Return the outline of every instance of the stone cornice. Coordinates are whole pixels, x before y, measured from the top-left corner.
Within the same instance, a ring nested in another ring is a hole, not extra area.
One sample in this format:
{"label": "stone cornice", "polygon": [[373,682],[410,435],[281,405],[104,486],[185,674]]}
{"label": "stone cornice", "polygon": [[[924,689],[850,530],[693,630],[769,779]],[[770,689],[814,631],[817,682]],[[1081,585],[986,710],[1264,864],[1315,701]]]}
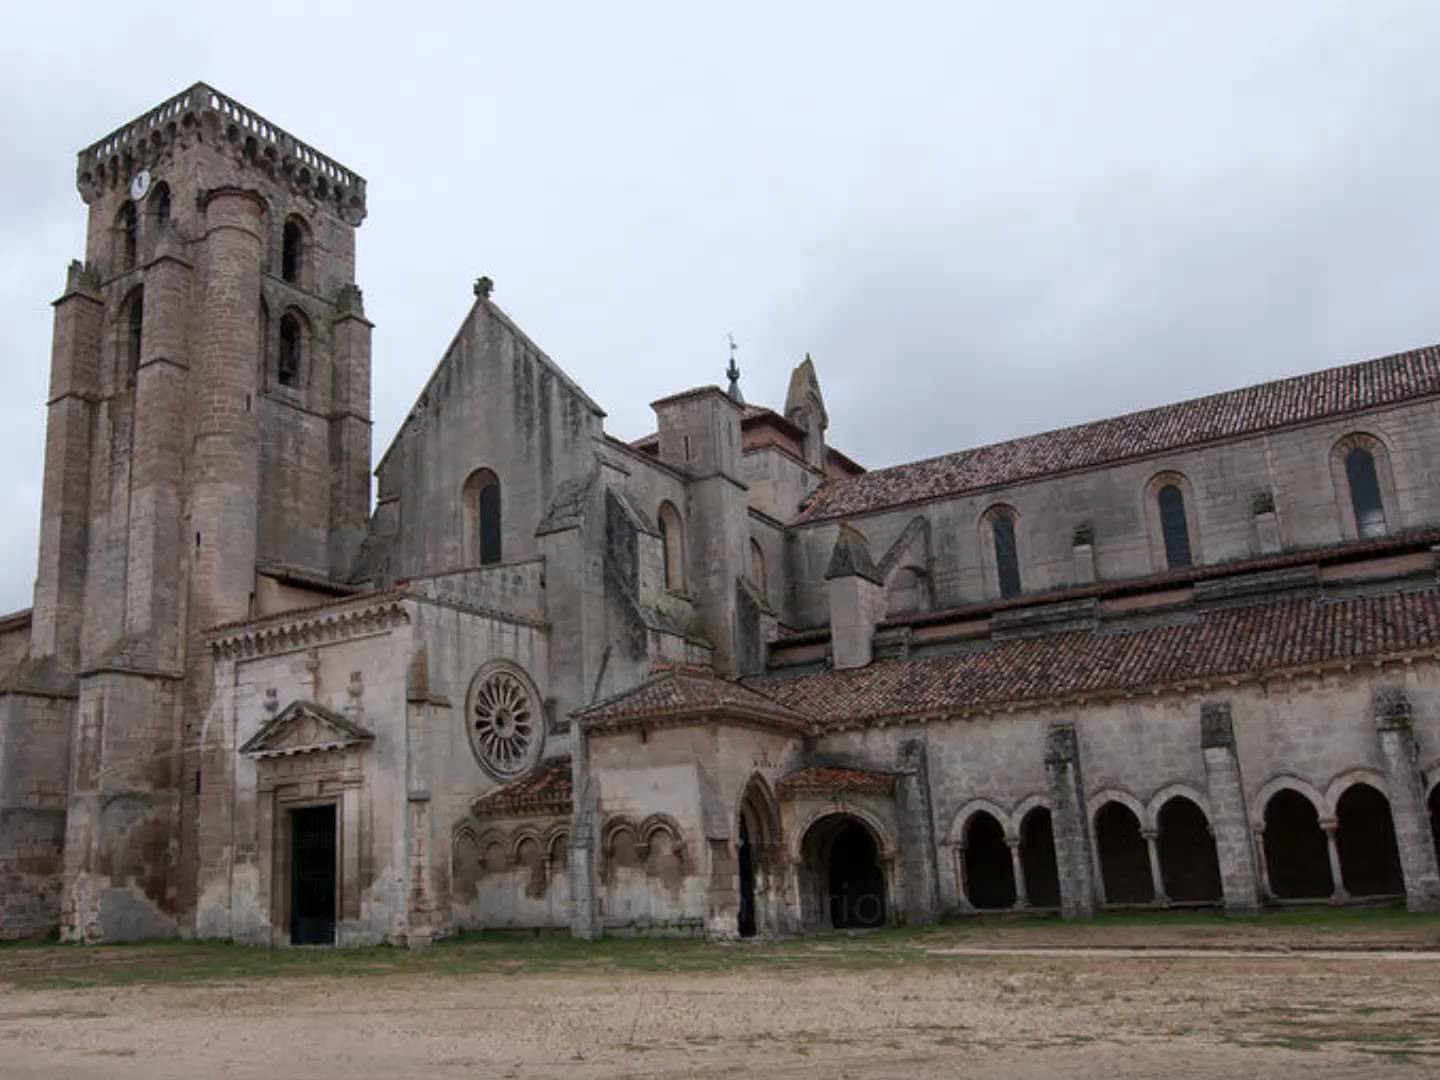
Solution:
{"label": "stone cornice", "polygon": [[271,654],[338,642],[382,632],[410,621],[404,592],[388,591],[366,597],[350,598],[241,623],[234,623],[215,628],[210,633],[210,645],[215,658],[238,659]]}

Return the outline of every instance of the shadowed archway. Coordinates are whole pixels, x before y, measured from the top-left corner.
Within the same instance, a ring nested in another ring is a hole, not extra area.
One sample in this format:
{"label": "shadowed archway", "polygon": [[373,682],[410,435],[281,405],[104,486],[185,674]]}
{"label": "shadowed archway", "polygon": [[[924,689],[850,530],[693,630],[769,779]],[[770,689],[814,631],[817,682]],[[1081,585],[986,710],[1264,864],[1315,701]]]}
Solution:
{"label": "shadowed archway", "polygon": [[1345,790],[1338,801],[1336,839],[1344,887],[1347,893],[1356,897],[1403,894],[1404,886],[1398,848],[1389,802],[1385,795],[1369,784],[1356,783]]}
{"label": "shadowed archway", "polygon": [[1112,801],[1105,804],[1095,818],[1095,833],[1106,904],[1144,904],[1154,901],[1154,890],[1147,845],[1141,830],[1141,824],[1134,811],[1120,801]]}
{"label": "shadowed archway", "polygon": [[1283,789],[1274,794],[1266,805],[1264,819],[1264,846],[1270,890],[1279,899],[1329,898],[1333,890],[1327,842],[1314,804],[1298,791]]}
{"label": "shadowed archway", "polygon": [[1220,871],[1214,839],[1204,812],[1193,800],[1178,794],[1165,802],[1158,815],[1158,848],[1165,894],[1173,901],[1192,903],[1219,902],[1222,896]]}
{"label": "shadowed archway", "polygon": [[753,776],[747,786],[740,805],[737,824],[737,861],[739,896],[737,931],[741,937],[752,937],[774,931],[769,913],[765,910],[764,899],[769,892],[773,854],[779,841],[778,815],[770,790],[758,776]]}
{"label": "shadowed archway", "polygon": [[967,896],[972,906],[981,909],[1005,909],[1013,906],[1016,899],[1016,883],[1014,879],[1013,863],[1002,825],[988,812],[981,810],[972,814],[965,826],[963,863]]}
{"label": "shadowed archway", "polygon": [[1028,902],[1033,907],[1060,908],[1061,898],[1051,810],[1042,806],[1030,810],[1022,820],[1020,828],[1021,859]]}
{"label": "shadowed archway", "polygon": [[842,812],[829,815],[814,823],[806,833],[802,843],[802,863],[808,883],[804,920],[807,924],[840,928],[866,928],[886,925],[888,913],[886,876],[881,861],[881,848],[869,825],[856,816]]}
{"label": "shadowed archway", "polygon": [[1428,803],[1432,835],[1436,852],[1437,863],[1440,863],[1440,784],[1437,784],[1431,791],[1428,798]]}

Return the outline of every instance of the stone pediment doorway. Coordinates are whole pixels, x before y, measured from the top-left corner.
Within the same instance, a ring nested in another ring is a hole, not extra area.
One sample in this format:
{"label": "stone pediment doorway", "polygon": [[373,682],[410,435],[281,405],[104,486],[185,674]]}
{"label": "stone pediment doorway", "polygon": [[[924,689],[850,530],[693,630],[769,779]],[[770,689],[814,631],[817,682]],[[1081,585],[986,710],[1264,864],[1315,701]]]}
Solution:
{"label": "stone pediment doorway", "polygon": [[294,701],[268,721],[238,750],[256,762],[260,852],[261,894],[267,897],[270,943],[301,945],[345,944],[347,930],[360,916],[360,856],[365,843],[365,759],[375,735],[351,718],[311,701]]}
{"label": "stone pediment doorway", "polygon": [[374,734],[338,712],[309,701],[295,701],[275,716],[241,746],[240,752],[257,760],[297,754],[347,750],[373,741]]}

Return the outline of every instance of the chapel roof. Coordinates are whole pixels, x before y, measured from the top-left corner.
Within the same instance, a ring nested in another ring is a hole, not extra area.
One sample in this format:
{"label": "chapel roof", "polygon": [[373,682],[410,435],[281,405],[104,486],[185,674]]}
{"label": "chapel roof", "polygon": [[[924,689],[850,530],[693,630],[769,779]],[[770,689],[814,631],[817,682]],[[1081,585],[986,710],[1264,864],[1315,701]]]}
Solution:
{"label": "chapel roof", "polygon": [[810,496],[796,523],[806,523],[883,510],[900,505],[945,497],[1243,435],[1440,393],[1440,345],[1428,347],[1185,401],[827,481]]}
{"label": "chapel roof", "polygon": [[570,757],[560,757],[541,762],[531,773],[472,801],[471,812],[478,817],[497,817],[525,813],[546,812],[558,814],[570,812],[573,804],[573,783]]}
{"label": "chapel roof", "polygon": [[770,674],[748,678],[745,684],[791,709],[814,718],[821,732],[883,720],[1147,692],[1213,680],[1274,674],[1416,654],[1440,654],[1440,586],[1413,591],[1332,599],[1314,598],[1203,612],[1176,622],[1117,632],[1083,630],[1001,641],[972,652],[876,662],[862,668],[801,675]]}
{"label": "chapel roof", "polygon": [[767,723],[804,733],[809,727],[809,719],[785,705],[740,683],[724,679],[707,669],[696,666],[659,662],[645,681],[612,697],[577,711],[573,715],[589,730],[625,727],[644,721],[680,720],[722,715]]}
{"label": "chapel roof", "polygon": [[826,766],[809,766],[788,774],[777,783],[776,789],[781,798],[815,794],[888,794],[895,789],[897,778],[893,773],[848,767]]}

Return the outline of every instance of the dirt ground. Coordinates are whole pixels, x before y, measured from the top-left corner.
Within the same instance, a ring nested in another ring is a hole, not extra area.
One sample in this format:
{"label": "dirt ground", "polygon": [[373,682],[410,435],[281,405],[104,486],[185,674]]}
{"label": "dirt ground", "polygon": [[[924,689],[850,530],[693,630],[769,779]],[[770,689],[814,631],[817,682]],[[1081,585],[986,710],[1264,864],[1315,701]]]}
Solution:
{"label": "dirt ground", "polygon": [[[453,965],[424,975],[405,970],[356,976],[203,978],[177,983],[101,979],[78,989],[35,989],[34,972],[74,966],[75,951],[57,948],[0,952],[0,1077],[163,1080],[207,1076],[246,1078],[512,1077],[581,1080],[603,1077],[829,1077],[926,1078],[1352,1077],[1440,1075],[1440,952],[1417,942],[1385,953],[1340,947],[1321,952],[1257,951],[1243,938],[1212,941],[1210,950],[1168,940],[1164,950],[1056,949],[1043,942],[1016,947],[1001,936],[905,939],[867,956],[867,943],[832,939],[772,956],[759,951],[710,970],[641,970],[585,962],[573,972],[513,967],[505,974]],[[115,951],[120,963],[147,963],[145,954]],[[714,952],[675,954],[703,960]]]}

